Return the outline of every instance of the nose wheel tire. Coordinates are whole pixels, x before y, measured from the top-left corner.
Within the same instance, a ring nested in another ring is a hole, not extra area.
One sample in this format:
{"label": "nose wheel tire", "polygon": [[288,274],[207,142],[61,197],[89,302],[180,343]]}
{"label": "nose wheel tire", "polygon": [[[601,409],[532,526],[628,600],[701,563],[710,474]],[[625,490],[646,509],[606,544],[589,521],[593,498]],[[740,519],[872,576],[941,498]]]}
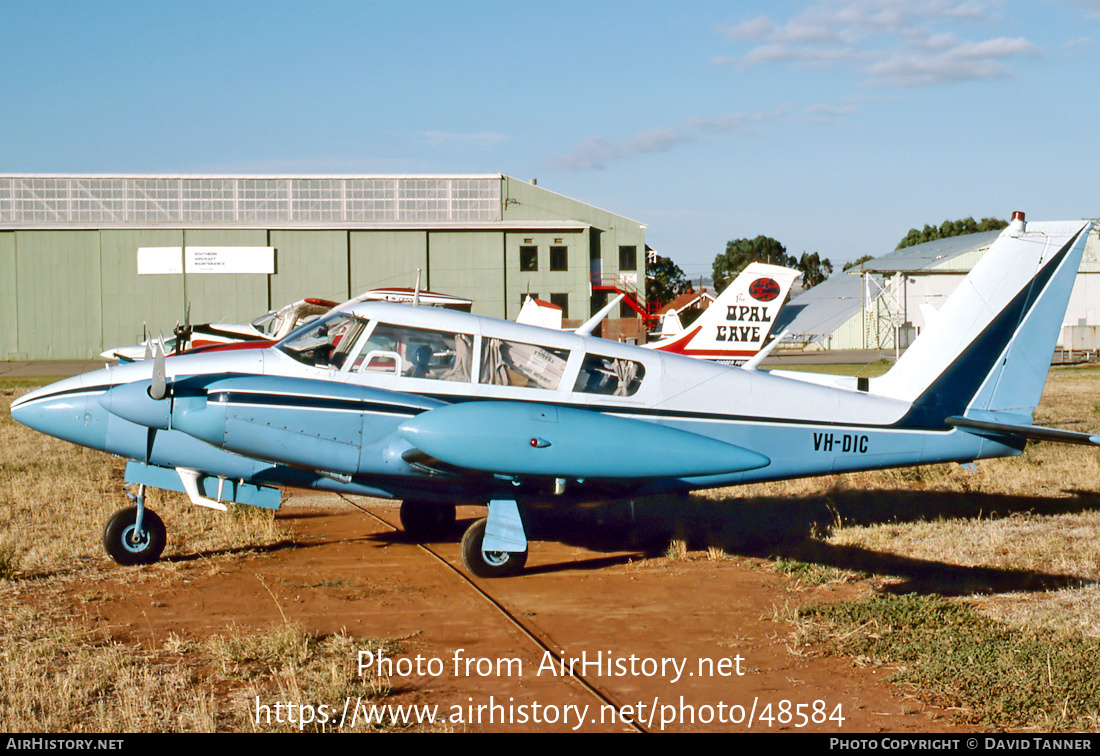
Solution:
{"label": "nose wheel tire", "polygon": [[461,552],[463,563],[467,570],[475,576],[486,578],[505,577],[516,575],[522,571],[526,563],[528,552],[483,551],[482,547],[488,518],[482,518],[470,526],[461,540]]}
{"label": "nose wheel tire", "polygon": [[112,516],[106,525],[103,536],[103,543],[107,552],[116,563],[123,565],[142,565],[154,562],[160,557],[166,542],[166,529],[159,516],[149,509],[144,510],[142,521],[142,531],[138,533],[136,527],[137,507],[131,507],[119,511]]}

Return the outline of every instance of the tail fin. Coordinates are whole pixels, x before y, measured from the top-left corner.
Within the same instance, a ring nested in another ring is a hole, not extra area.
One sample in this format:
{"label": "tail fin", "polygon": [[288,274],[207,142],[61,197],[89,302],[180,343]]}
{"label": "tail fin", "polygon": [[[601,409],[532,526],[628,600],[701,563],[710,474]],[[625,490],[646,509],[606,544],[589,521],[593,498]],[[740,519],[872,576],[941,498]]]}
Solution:
{"label": "tail fin", "polygon": [[748,265],[738,276],[684,333],[646,346],[655,349],[718,361],[740,363],[753,357],[763,346],[794,280],[801,274],[798,270],[755,262]]}
{"label": "tail fin", "polygon": [[917,416],[926,415],[926,420],[940,423],[949,415],[980,416],[995,412],[1028,424],[1042,394],[1050,362],[1091,226],[1091,221],[1032,223],[1025,227],[1021,219],[1005,229],[936,316],[887,374],[870,381],[869,393],[911,401]]}

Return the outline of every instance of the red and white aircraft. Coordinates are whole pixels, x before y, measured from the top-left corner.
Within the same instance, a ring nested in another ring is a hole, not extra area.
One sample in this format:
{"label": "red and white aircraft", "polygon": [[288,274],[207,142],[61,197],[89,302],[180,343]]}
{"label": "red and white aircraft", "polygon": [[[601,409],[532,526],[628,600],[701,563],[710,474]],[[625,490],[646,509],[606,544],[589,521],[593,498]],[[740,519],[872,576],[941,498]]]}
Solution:
{"label": "red and white aircraft", "polygon": [[648,348],[735,365],[748,361],[760,352],[772,330],[776,316],[784,304],[792,284],[801,274],[798,270],[755,262],[748,265],[738,276],[700,316],[681,333],[643,346]]}
{"label": "red and white aircraft", "polygon": [[[216,323],[176,326],[173,337],[163,342],[163,351],[168,354],[179,353],[193,349],[245,342],[257,343],[262,345],[271,344],[282,339],[296,328],[329,312],[335,308],[362,301],[384,301],[420,304],[470,312],[472,300],[410,288],[381,288],[371,290],[343,304],[326,299],[306,298],[269,312],[248,323]],[[137,345],[110,349],[101,353],[100,358],[125,362],[149,359],[159,339],[148,339]]]}

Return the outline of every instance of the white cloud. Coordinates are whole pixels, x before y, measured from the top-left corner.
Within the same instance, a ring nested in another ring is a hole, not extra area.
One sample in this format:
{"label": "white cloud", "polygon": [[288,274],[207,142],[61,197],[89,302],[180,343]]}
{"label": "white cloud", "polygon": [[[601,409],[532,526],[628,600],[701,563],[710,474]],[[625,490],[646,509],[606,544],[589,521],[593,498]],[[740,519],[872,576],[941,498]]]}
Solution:
{"label": "white cloud", "polygon": [[1036,52],[1037,48],[1025,39],[1014,39],[1000,38],[977,43],[965,42],[932,55],[907,53],[899,53],[867,67],[866,72],[873,82],[905,87],[918,87],[948,82],[1009,77],[1011,73],[1000,63],[1002,59]]}
{"label": "white cloud", "polygon": [[817,104],[805,108],[803,112],[808,115],[826,119],[830,119],[853,114],[858,110],[854,105],[842,106],[835,106],[823,104]]}
{"label": "white cloud", "polygon": [[574,171],[605,168],[609,163],[643,154],[667,152],[681,144],[697,141],[709,134],[719,134],[735,131],[747,131],[753,127],[780,116],[789,109],[786,105],[773,110],[754,113],[730,113],[715,117],[689,119],[675,126],[645,130],[619,140],[610,140],[594,137],[583,140],[570,153],[549,159],[549,168]]}
{"label": "white cloud", "polygon": [[846,66],[872,84],[911,87],[1011,76],[1008,60],[1037,52],[1038,48],[1026,39],[959,40],[954,31],[963,23],[987,27],[997,24],[999,3],[968,0],[820,0],[783,24],[763,16],[723,29],[729,39],[755,45],[739,56],[715,56],[714,64],[748,66],[780,63],[802,67]]}
{"label": "white cloud", "polygon": [[421,139],[435,146],[452,147],[489,147],[512,138],[507,135],[493,132],[458,133],[448,132],[427,131],[420,133]]}

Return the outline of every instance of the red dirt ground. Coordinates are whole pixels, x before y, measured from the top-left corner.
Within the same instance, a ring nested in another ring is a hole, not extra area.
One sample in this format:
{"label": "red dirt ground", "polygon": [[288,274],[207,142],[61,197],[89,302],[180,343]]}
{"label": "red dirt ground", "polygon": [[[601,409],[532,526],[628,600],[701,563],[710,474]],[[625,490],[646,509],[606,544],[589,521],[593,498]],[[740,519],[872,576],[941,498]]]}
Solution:
{"label": "red dirt ground", "polygon": [[[925,706],[882,680],[889,672],[855,665],[851,659],[814,656],[788,647],[792,628],[783,618],[788,608],[808,602],[786,579],[755,559],[711,559],[695,551],[686,559],[649,558],[632,551],[603,552],[554,542],[532,542],[527,570],[520,577],[475,582],[557,652],[568,658],[603,656],[602,675],[590,666],[586,679],[651,731],[945,732],[955,729],[943,712]],[[571,677],[554,674],[543,664],[544,652],[464,582],[457,540],[429,544],[451,567],[442,564],[398,533],[332,496],[322,508],[297,497],[278,515],[297,540],[294,545],[213,564],[201,558],[185,559],[162,577],[134,580],[133,568],[119,568],[93,588],[100,600],[85,605],[72,591],[72,611],[109,624],[117,634],[160,644],[172,632],[186,638],[224,630],[228,626],[264,628],[287,619],[324,634],[342,630],[365,639],[400,639],[400,658],[436,660],[441,673],[391,677],[398,704],[435,704],[449,717],[459,705],[468,721],[471,707],[497,704],[505,709],[482,709],[480,723],[464,721],[447,726],[456,731],[570,731],[577,723],[574,709],[563,722],[564,705],[588,706],[583,731],[624,731],[632,728],[620,721],[612,722],[598,700]],[[506,659],[522,660],[522,674],[487,674],[486,668]],[[389,523],[398,523],[396,505],[360,500]],[[673,670],[647,667],[669,657],[685,667],[677,682]],[[460,507],[458,533],[478,512]],[[699,667],[726,660],[725,674]],[[510,712],[525,723],[500,722]],[[799,710],[812,720],[800,727]]]}

